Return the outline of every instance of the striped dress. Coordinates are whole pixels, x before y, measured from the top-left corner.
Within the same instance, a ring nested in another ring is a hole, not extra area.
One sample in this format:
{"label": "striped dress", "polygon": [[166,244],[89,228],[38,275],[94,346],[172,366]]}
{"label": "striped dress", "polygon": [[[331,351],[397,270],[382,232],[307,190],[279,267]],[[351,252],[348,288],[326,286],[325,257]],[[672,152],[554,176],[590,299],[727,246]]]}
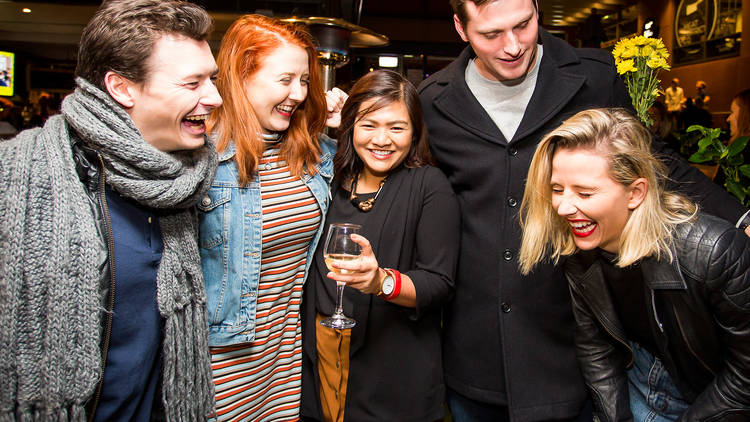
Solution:
{"label": "striped dress", "polygon": [[291,176],[285,162],[278,158],[278,148],[270,148],[264,154],[258,166],[263,214],[261,267],[256,314],[255,341],[245,344],[211,348],[213,374],[217,401],[217,421],[298,421],[301,390],[301,363],[302,353],[300,307],[305,266],[308,248],[321,222],[320,210],[312,193],[298,177]]}

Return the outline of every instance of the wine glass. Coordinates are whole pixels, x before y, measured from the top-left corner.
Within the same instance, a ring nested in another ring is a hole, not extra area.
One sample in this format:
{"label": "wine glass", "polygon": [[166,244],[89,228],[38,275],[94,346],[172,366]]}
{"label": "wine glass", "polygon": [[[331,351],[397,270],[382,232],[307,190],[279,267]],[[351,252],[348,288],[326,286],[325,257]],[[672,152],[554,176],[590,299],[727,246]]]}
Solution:
{"label": "wine glass", "polygon": [[[330,271],[342,274],[348,274],[348,270],[333,267],[333,264],[344,262],[349,262],[359,259],[361,252],[361,247],[351,239],[350,235],[354,233],[358,234],[361,227],[360,225],[347,223],[331,223],[329,227],[324,247],[324,258],[326,265]],[[339,329],[348,329],[354,327],[356,323],[354,319],[346,317],[343,312],[342,304],[345,282],[337,282],[337,298],[335,311],[333,315],[320,321],[324,327]]]}

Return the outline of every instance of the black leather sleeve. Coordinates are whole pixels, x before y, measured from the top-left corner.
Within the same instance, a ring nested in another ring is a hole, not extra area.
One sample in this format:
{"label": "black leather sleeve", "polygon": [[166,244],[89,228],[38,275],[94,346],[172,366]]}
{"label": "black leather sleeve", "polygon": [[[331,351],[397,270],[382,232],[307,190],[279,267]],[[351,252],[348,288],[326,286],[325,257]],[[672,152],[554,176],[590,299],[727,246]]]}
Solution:
{"label": "black leather sleeve", "polygon": [[576,351],[584,379],[594,402],[595,413],[600,422],[633,421],[630,409],[628,386],[625,361],[622,351],[618,350],[613,344],[614,339],[605,332],[603,327],[597,320],[582,297],[573,286],[570,286],[574,315],[576,322]]}
{"label": "black leather sleeve", "polygon": [[750,240],[742,231],[730,228],[716,235],[710,231],[693,234],[701,237],[690,241],[700,245],[712,245],[708,254],[696,254],[695,270],[705,275],[706,289],[716,324],[720,332],[721,345],[724,352],[724,364],[723,368],[680,419],[680,421],[750,421]]}

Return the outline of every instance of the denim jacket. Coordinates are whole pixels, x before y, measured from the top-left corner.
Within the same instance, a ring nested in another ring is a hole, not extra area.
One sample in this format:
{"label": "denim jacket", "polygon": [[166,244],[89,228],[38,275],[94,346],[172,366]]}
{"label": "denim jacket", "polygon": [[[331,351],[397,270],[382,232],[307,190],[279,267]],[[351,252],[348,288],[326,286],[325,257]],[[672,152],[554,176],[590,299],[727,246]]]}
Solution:
{"label": "denim jacket", "polygon": [[[255,337],[255,316],[261,264],[262,232],[262,216],[260,190],[257,172],[254,178],[243,187],[239,185],[236,163],[233,159],[236,149],[233,143],[219,156],[219,164],[215,178],[208,193],[198,204],[200,224],[199,239],[201,258],[206,287],[209,328],[209,346],[223,346],[253,341]],[[319,142],[322,152],[315,176],[305,175],[302,179],[318,202],[322,217],[321,222],[308,251],[305,272],[306,279],[314,251],[323,231],[325,215],[330,202],[330,183],[333,176],[333,159],[336,149],[336,141],[322,134]]]}

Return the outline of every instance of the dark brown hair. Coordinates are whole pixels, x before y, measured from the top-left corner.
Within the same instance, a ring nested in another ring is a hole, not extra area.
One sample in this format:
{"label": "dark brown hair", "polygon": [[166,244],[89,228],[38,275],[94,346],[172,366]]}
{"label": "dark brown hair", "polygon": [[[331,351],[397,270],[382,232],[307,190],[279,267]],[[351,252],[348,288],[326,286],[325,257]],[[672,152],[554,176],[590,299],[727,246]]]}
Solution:
{"label": "dark brown hair", "polygon": [[[477,6],[481,6],[491,2],[495,0],[450,0],[450,4],[454,12],[458,17],[465,30],[468,19],[465,7],[467,1],[471,1],[473,3]],[[531,0],[535,9],[538,13],[538,0]]]}
{"label": "dark brown hair", "polygon": [[[420,100],[417,92],[414,86],[400,74],[389,70],[377,70],[369,73],[359,79],[352,88],[341,113],[341,125],[342,131],[339,136],[338,149],[334,159],[334,176],[341,184],[348,183],[355,174],[359,174],[364,165],[360,157],[356,154],[353,143],[354,124],[366,115],[387,106],[392,103],[402,101],[406,107],[412,127],[412,142],[408,153],[402,164],[410,168],[421,167],[433,163],[429,148]],[[365,109],[361,109],[363,104],[375,100]]]}
{"label": "dark brown hair", "polygon": [[196,4],[178,0],[106,0],[85,27],[79,45],[77,68],[75,74],[105,91],[104,77],[107,72],[112,71],[136,83],[145,82],[148,74],[148,59],[151,55],[155,43],[163,34],[178,34],[197,40],[206,40],[213,28],[213,20],[205,10]]}

